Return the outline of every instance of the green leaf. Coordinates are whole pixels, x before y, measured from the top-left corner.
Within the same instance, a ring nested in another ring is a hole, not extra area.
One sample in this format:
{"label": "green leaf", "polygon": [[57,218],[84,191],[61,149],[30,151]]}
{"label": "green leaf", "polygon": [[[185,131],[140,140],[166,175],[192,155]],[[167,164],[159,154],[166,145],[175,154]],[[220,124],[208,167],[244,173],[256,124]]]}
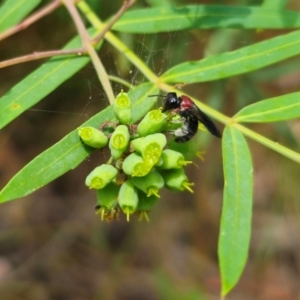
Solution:
{"label": "green leaf", "polygon": [[264,8],[275,9],[281,9],[286,6],[286,5],[289,0],[264,0],[262,4],[262,5]]}
{"label": "green leaf", "polygon": [[239,28],[252,29],[283,28],[300,28],[300,15],[298,12],[283,10],[277,10],[259,7],[241,6],[186,5],[178,8],[174,7],[159,7],[155,8],[139,9],[126,12],[113,27],[114,30],[133,33],[151,33],[177,31],[185,29],[194,29],[199,28],[203,29],[216,28]]}
{"label": "green leaf", "polygon": [[[36,157],[14,176],[4,188],[0,191],[0,203],[22,197],[30,194],[39,188],[45,185],[80,164],[94,149],[84,145],[81,141],[76,130],[74,130],[57,143]],[[156,100],[152,97],[148,97],[148,95],[158,93],[157,87],[150,83],[146,83],[129,92],[133,105],[133,118],[135,122],[143,116],[154,104]],[[97,128],[102,123],[106,121],[115,121],[111,105],[87,121],[81,126],[92,126]]]}
{"label": "green leaf", "polygon": [[[91,59],[87,56],[63,56],[53,57],[37,69],[31,73],[24,79],[16,85],[5,95],[0,100],[0,129],[2,128],[26,110],[38,102],[51,92],[58,86],[69,78],[87,64]],[[67,44],[63,49],[76,49],[81,47],[81,41],[77,36]],[[94,33],[97,31],[93,30],[89,33]]]}
{"label": "green leaf", "polygon": [[300,38],[299,40],[300,31],[297,31],[277,37],[249,46],[240,49],[235,51],[225,53],[218,55],[205,58],[199,61],[191,61],[180,64],[170,69],[161,76],[161,80],[165,82],[183,82],[188,83],[209,81],[228,77],[252,71],[275,63],[296,55],[300,54]]}
{"label": "green leaf", "polygon": [[250,153],[246,142],[242,134],[233,126],[228,125],[225,129],[222,140],[223,161],[225,185],[224,188],[224,200],[221,219],[221,225],[219,238],[218,251],[222,285],[222,296],[224,296],[234,287],[241,275],[247,260],[251,231],[252,199],[253,177],[253,170]]}
{"label": "green leaf", "polygon": [[6,0],[2,5],[0,8],[0,33],[13,26],[17,24],[33,10],[41,1],[42,0]]}
{"label": "green leaf", "polygon": [[296,92],[282,96],[276,97],[261,101],[257,103],[252,104],[240,110],[233,118],[235,122],[273,122],[287,120],[296,118],[300,117],[300,92]]}

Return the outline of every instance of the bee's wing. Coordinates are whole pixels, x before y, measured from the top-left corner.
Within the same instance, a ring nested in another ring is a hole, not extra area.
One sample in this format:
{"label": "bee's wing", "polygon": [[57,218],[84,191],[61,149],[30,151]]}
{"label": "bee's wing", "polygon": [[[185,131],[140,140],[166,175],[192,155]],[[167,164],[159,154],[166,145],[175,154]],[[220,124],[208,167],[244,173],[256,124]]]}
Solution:
{"label": "bee's wing", "polygon": [[195,115],[199,121],[200,122],[204,125],[211,134],[217,137],[221,138],[222,136],[222,135],[211,119],[194,104],[192,109],[194,117]]}

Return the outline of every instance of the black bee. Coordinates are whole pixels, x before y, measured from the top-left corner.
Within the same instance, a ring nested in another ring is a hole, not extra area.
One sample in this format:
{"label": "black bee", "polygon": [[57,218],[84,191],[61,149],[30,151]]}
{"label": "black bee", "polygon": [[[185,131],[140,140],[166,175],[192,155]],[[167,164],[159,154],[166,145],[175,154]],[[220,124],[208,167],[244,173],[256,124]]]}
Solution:
{"label": "black bee", "polygon": [[190,98],[184,95],[177,97],[177,93],[169,92],[165,96],[159,95],[154,96],[160,96],[164,98],[162,112],[165,112],[171,110],[179,115],[183,121],[182,127],[174,131],[175,141],[179,143],[183,143],[188,141],[197,133],[198,127],[198,122],[201,122],[208,130],[211,134],[219,138],[221,138],[222,135],[213,122],[204,112],[202,112]]}

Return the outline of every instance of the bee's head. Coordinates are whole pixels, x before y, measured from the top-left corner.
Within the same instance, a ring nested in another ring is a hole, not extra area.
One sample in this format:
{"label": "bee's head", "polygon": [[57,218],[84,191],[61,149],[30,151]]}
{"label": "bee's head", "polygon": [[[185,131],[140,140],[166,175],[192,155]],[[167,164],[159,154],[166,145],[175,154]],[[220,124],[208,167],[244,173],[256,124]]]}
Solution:
{"label": "bee's head", "polygon": [[181,97],[177,97],[177,94],[172,92],[168,92],[164,97],[163,106],[162,108],[162,112],[164,112],[172,109],[176,109],[180,107],[181,99]]}
{"label": "bee's head", "polygon": [[181,101],[182,101],[181,97],[177,97],[177,94],[173,92],[170,92],[165,95],[149,95],[149,97],[157,96],[159,97],[163,97],[162,112],[163,112],[174,109],[180,108]]}

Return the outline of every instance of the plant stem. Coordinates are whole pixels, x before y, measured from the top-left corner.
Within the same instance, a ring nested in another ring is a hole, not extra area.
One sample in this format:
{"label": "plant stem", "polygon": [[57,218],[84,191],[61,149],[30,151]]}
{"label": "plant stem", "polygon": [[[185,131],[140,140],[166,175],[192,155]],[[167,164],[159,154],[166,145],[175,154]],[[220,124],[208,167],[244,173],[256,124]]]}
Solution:
{"label": "plant stem", "polygon": [[53,50],[41,52],[35,52],[31,54],[26,55],[11,59],[0,62],[0,69],[3,68],[17,64],[25,62],[47,58],[54,56],[66,55],[70,55],[74,54],[78,55],[82,55],[86,54],[86,52],[85,48],[78,48],[80,49],[64,50]]}
{"label": "plant stem", "polygon": [[108,76],[110,80],[121,84],[127,87],[129,88],[127,89],[132,89],[133,87],[130,83],[124,80],[119,77],[111,75],[108,75]]}
{"label": "plant stem", "polygon": [[108,32],[117,21],[124,13],[127,9],[135,3],[135,0],[131,0],[127,1],[124,1],[123,4],[119,10],[104,27],[99,35],[93,39],[93,41],[96,45],[102,38],[103,40],[104,35]]}
{"label": "plant stem", "polygon": [[[105,33],[105,39],[111,44],[119,51],[125,55],[128,59],[130,61],[138,68],[141,70],[141,71],[150,82],[157,83],[160,79],[149,69],[147,65],[145,65],[143,61],[138,57],[124,44],[114,35],[110,32]],[[98,16],[93,13],[95,12],[93,12],[85,1],[80,1],[77,5],[80,9],[85,15],[86,17],[93,26],[95,28],[103,30],[105,27],[104,23],[99,20]]]}
{"label": "plant stem", "polygon": [[[111,44],[119,51],[125,55],[130,62],[138,68],[149,81],[154,83],[161,90],[168,92],[172,91],[176,92],[180,94],[181,91],[161,81],[159,77],[155,75],[141,59],[137,56],[111,32],[107,32],[105,35],[105,39]],[[95,28],[103,30],[104,25],[88,6],[85,1],[80,1],[77,5],[85,15],[86,17]],[[206,112],[214,118],[223,123],[228,123],[231,119],[220,113],[215,110],[191,97],[204,112]]]}
{"label": "plant stem", "polygon": [[288,148],[281,145],[276,142],[272,141],[261,135],[237,123],[233,123],[234,126],[247,137],[252,139],[265,146],[281,154],[298,163],[300,163],[300,154]]}
{"label": "plant stem", "polygon": [[63,1],[69,12],[76,26],[82,41],[83,47],[85,47],[91,59],[94,66],[99,79],[102,85],[110,103],[112,104],[114,101],[114,95],[107,73],[93,46],[90,38],[83,23],[79,14],[72,0],[63,0]]}
{"label": "plant stem", "polygon": [[[105,39],[126,56],[128,60],[132,62],[145,76],[148,80],[154,84],[162,90],[168,92],[173,91],[180,94],[183,92],[161,81],[160,78],[155,75],[142,60],[138,57],[125,45],[114,35],[110,32],[105,33]],[[289,158],[298,163],[300,163],[300,154],[274,142],[237,123],[233,123],[244,135],[273,150]],[[234,122],[231,118],[224,115],[213,109],[201,102],[188,95],[197,105],[198,105],[200,109],[220,122],[226,125]],[[102,29],[104,25],[88,6],[85,1],[80,1],[77,5],[85,15],[94,27]]]}

